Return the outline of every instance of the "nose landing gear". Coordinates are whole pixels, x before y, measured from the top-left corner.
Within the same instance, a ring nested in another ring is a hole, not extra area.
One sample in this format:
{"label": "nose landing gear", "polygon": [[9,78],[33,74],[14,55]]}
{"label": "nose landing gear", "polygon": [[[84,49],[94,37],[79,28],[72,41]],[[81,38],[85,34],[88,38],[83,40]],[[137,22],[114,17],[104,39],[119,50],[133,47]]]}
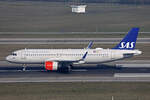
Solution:
{"label": "nose landing gear", "polygon": [[23,64],[23,68],[22,71],[26,71],[26,64]]}

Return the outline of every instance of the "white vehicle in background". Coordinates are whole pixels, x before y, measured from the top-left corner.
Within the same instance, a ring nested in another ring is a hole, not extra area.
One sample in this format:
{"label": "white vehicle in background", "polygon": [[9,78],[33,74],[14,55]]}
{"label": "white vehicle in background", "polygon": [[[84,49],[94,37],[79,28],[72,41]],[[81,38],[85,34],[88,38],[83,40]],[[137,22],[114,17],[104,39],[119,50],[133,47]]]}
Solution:
{"label": "white vehicle in background", "polygon": [[123,59],[131,57],[135,55],[138,55],[142,53],[141,51],[137,50],[134,49],[136,44],[137,36],[138,36],[139,28],[132,28],[121,42],[113,48],[111,49],[105,49],[101,48],[91,49],[93,42],[90,42],[87,48],[85,49],[23,49],[15,51],[10,55],[6,57],[6,60],[13,63],[26,64],[44,64],[45,69],[47,70],[54,71],[52,70],[63,72],[68,72],[71,70],[71,66],[74,64],[89,64],[109,62]]}

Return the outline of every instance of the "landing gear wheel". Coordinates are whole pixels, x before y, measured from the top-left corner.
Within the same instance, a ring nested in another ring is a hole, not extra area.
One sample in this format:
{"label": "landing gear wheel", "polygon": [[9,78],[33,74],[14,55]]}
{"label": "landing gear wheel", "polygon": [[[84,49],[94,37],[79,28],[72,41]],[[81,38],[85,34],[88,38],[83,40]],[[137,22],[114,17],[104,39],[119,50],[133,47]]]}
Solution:
{"label": "landing gear wheel", "polygon": [[59,72],[60,71],[62,73],[70,73],[71,71],[71,66],[69,65],[70,66],[60,68]]}
{"label": "landing gear wheel", "polygon": [[27,65],[23,64],[23,68],[22,71],[26,71],[26,66]]}

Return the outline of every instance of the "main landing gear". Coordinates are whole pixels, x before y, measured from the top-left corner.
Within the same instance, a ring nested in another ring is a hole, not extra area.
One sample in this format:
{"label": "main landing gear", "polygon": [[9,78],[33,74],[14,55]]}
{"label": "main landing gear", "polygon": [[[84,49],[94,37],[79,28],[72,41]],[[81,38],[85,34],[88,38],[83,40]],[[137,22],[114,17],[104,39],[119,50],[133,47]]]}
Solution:
{"label": "main landing gear", "polygon": [[63,65],[59,68],[59,72],[64,73],[70,73],[71,71],[71,69],[72,65],[68,64],[61,64]]}

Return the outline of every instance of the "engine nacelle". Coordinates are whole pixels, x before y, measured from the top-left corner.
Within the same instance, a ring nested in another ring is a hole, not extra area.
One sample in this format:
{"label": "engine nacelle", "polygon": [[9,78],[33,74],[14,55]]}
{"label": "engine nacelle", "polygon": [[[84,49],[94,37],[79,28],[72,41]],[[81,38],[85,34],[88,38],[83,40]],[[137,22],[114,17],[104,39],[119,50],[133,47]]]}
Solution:
{"label": "engine nacelle", "polygon": [[58,70],[58,65],[59,67],[58,62],[48,61],[46,61],[45,64],[45,69],[48,70],[52,70],[50,71],[54,70],[54,71]]}

